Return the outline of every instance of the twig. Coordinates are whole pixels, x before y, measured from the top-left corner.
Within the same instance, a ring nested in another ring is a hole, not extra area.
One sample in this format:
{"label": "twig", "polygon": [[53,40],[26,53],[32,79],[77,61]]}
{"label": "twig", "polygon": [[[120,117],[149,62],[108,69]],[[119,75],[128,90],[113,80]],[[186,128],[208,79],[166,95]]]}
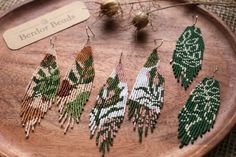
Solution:
{"label": "twig", "polygon": [[[143,1],[137,1],[125,3],[120,3],[120,5],[130,5],[140,3],[154,2],[163,1],[167,1],[165,0],[145,0]],[[95,2],[93,3],[101,5],[102,3],[101,2],[91,1],[89,2]]]}
{"label": "twig", "polygon": [[164,7],[155,9],[148,12],[146,13],[149,14],[153,12],[156,12],[157,11],[166,9],[180,6],[191,5],[215,5],[229,7],[236,7],[236,5],[235,5],[232,3],[216,2],[184,2],[186,3],[181,3],[177,4]]}
{"label": "twig", "polygon": [[154,0],[146,0],[144,1],[138,1],[125,3],[121,3],[120,5],[130,5],[140,3],[138,4],[143,3],[152,2]]}

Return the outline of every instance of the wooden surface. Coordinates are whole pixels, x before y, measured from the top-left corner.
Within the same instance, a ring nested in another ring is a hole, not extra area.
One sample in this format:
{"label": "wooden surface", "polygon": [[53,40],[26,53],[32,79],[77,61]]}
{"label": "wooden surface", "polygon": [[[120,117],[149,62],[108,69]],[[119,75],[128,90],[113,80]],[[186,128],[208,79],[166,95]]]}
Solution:
{"label": "wooden surface", "polygon": [[8,1],[8,3],[7,1],[3,0],[0,1],[5,1],[6,5],[7,4],[6,6],[4,5],[5,7],[1,9],[0,7],[0,18],[1,18],[7,14],[8,13],[14,10],[15,9],[20,7],[24,5],[33,1],[34,0],[22,0],[19,2],[14,2],[13,0],[13,2],[9,0]]}
{"label": "wooden surface", "polygon": [[[152,39],[161,38],[167,40],[159,49],[159,55],[161,60],[160,69],[166,80],[165,89],[165,102],[154,133],[143,139],[143,143],[139,145],[137,132],[133,132],[132,127],[132,123],[128,121],[126,117],[111,149],[110,153],[105,155],[110,157],[119,156],[139,157],[144,156],[155,157],[159,156],[164,157],[175,156],[200,156],[204,154],[220,141],[232,127],[235,123],[236,119],[236,54],[233,47],[236,45],[235,39],[220,22],[212,17],[208,12],[195,8],[180,7],[167,10],[162,10],[155,14],[156,18],[152,21],[157,31],[153,32],[150,26],[140,33],[137,40],[135,38],[134,28],[131,28],[125,31],[121,26],[128,25],[127,20],[119,18],[115,21],[109,21],[104,18],[91,27],[96,35],[91,44],[94,51],[94,58],[96,74],[92,93],[83,113],[81,119],[80,124],[76,126],[65,135],[64,134],[58,123],[58,116],[55,105],[50,110],[37,128],[35,132],[31,134],[29,139],[25,139],[24,130],[21,125],[19,116],[21,100],[25,91],[26,86],[35,70],[49,47],[49,39],[44,39],[17,51],[12,51],[7,48],[2,38],[0,40],[0,128],[0,156],[43,157],[73,157],[77,156],[82,157],[86,157],[101,156],[95,144],[95,140],[90,140],[88,127],[89,113],[95,101],[96,96],[100,88],[110,74],[112,70],[118,62],[120,54],[123,50],[123,63],[128,82],[129,90],[130,91],[140,68],[142,67],[147,57],[155,46]],[[222,101],[214,129],[196,141],[195,145],[190,145],[181,150],[178,148],[179,142],[177,138],[178,120],[177,118],[178,112],[183,105],[191,91],[202,78],[207,75],[211,75],[215,66],[219,66],[219,70],[215,77],[221,82],[221,95]],[[197,24],[201,29],[205,40],[206,49],[204,54],[203,69],[187,91],[186,91],[178,84],[173,75],[171,65],[169,64],[175,45],[176,40],[185,28],[193,23],[192,15],[199,14],[199,20]],[[98,7],[89,3],[88,6],[94,8],[90,11],[93,15],[88,22],[70,28],[56,34],[57,38],[56,44],[58,57],[58,61],[62,76],[64,76],[68,68],[72,63],[77,50],[82,48],[86,40],[85,25],[94,23]],[[73,0],[66,0],[48,1],[38,0],[12,12],[0,20],[0,34],[2,35],[4,31],[10,28],[71,2]],[[170,4],[175,2],[159,2],[163,6]]]}

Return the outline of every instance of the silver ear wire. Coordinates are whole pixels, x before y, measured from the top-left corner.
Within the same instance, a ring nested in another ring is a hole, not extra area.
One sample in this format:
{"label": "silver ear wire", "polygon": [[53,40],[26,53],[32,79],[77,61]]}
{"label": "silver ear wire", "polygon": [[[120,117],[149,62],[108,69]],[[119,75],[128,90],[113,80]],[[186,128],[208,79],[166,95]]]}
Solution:
{"label": "silver ear wire", "polygon": [[50,50],[52,54],[55,54],[56,53],[55,49],[55,45],[56,37],[50,37],[49,42],[51,47]]}
{"label": "silver ear wire", "polygon": [[215,67],[215,70],[213,71],[212,78],[214,78],[214,76],[219,69],[217,68],[219,67]]}
{"label": "silver ear wire", "polygon": [[50,42],[51,48],[55,48],[55,43],[56,37],[50,37]]}
{"label": "silver ear wire", "polygon": [[198,21],[198,15],[196,15],[192,18],[194,18],[194,21],[193,26],[195,26]]}
{"label": "silver ear wire", "polygon": [[155,48],[156,49],[157,49],[162,46],[162,45],[164,41],[163,39],[154,39],[155,46],[157,43],[157,41],[161,40],[161,41],[160,45]]}
{"label": "silver ear wire", "polygon": [[90,36],[88,32],[88,29],[90,31],[94,38],[95,36],[95,35],[89,26],[86,26],[86,30],[87,40],[87,44],[89,42],[91,37]]}
{"label": "silver ear wire", "polygon": [[119,62],[120,64],[122,59],[123,53],[123,52],[121,52]]}

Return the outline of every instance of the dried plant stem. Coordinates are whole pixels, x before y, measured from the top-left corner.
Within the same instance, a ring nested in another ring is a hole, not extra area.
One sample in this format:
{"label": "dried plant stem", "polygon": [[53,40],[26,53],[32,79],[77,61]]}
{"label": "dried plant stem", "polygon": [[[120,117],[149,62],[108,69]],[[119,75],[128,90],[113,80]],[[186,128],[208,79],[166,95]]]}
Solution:
{"label": "dried plant stem", "polygon": [[[166,9],[174,7],[189,5],[215,5],[229,7],[236,7],[236,5],[234,3],[222,2],[207,2],[197,1],[193,1],[191,2],[186,2],[173,5],[161,8],[155,9],[156,10],[151,10],[150,13],[153,12],[160,10]],[[140,3],[155,2],[164,1],[168,1],[166,0],[145,0],[143,1],[136,1],[125,3],[120,3],[120,5],[130,5]],[[103,4],[100,2],[92,1],[90,2],[94,2],[96,4]]]}
{"label": "dried plant stem", "polygon": [[161,10],[162,10],[175,7],[189,5],[215,5],[229,7],[236,7],[235,5],[231,3],[217,2],[184,2],[186,3],[181,3],[177,4],[164,7],[155,9],[148,12],[146,13],[148,14]]}
{"label": "dried plant stem", "polygon": [[140,3],[138,4],[142,3],[153,2],[164,1],[166,0],[146,0],[142,1],[137,1],[125,3],[121,3],[120,5],[130,5]]}
{"label": "dried plant stem", "polygon": [[[163,1],[167,1],[165,0],[145,0],[143,1],[137,1],[125,3],[118,3],[121,5],[130,5],[140,3],[138,4],[142,3],[153,2]],[[100,2],[94,2],[96,4],[103,4]],[[92,2],[94,1],[90,1]]]}

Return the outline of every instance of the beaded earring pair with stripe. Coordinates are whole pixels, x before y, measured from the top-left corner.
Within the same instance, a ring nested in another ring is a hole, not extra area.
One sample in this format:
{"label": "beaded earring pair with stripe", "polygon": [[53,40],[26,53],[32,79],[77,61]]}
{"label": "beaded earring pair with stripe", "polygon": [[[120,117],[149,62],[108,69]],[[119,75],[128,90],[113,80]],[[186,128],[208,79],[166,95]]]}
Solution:
{"label": "beaded earring pair with stripe", "polygon": [[106,150],[109,151],[117,132],[120,127],[125,115],[126,102],[128,101],[127,105],[129,106],[128,114],[134,125],[134,128],[138,127],[139,137],[141,143],[143,129],[145,128],[145,135],[147,135],[149,127],[153,131],[161,108],[163,104],[164,88],[164,79],[158,71],[159,62],[159,58],[157,52],[157,48],[155,48],[148,58],[144,66],[140,71],[138,75],[129,99],[128,98],[128,88],[124,74],[122,65],[121,58],[118,64],[109,77],[106,82],[101,89],[98,95],[94,106],[90,114],[90,119],[89,126],[90,130],[91,138],[95,135],[97,129],[96,140],[96,144],[99,145],[99,149],[102,153],[102,156],[104,156]]}
{"label": "beaded earring pair with stripe", "polygon": [[[35,127],[37,123],[39,124],[41,120],[49,109],[51,108],[52,104],[56,104],[59,108],[58,107],[59,116],[59,120],[61,127],[64,127],[64,133],[66,133],[69,127],[73,128],[74,123],[77,122],[78,124],[84,106],[89,98],[91,91],[95,73],[93,65],[93,59],[91,46],[87,42],[83,49],[77,55],[74,62],[69,70],[67,74],[64,78],[61,83],[61,87],[59,89],[60,83],[60,74],[58,66],[56,60],[56,51],[51,38],[50,42],[52,46],[49,52],[45,56],[36,70],[26,90],[25,96],[23,98],[20,114],[22,118],[21,123],[25,130],[26,137],[29,137],[30,131],[34,131]],[[86,27],[86,31],[88,36],[88,42],[90,40]]]}

